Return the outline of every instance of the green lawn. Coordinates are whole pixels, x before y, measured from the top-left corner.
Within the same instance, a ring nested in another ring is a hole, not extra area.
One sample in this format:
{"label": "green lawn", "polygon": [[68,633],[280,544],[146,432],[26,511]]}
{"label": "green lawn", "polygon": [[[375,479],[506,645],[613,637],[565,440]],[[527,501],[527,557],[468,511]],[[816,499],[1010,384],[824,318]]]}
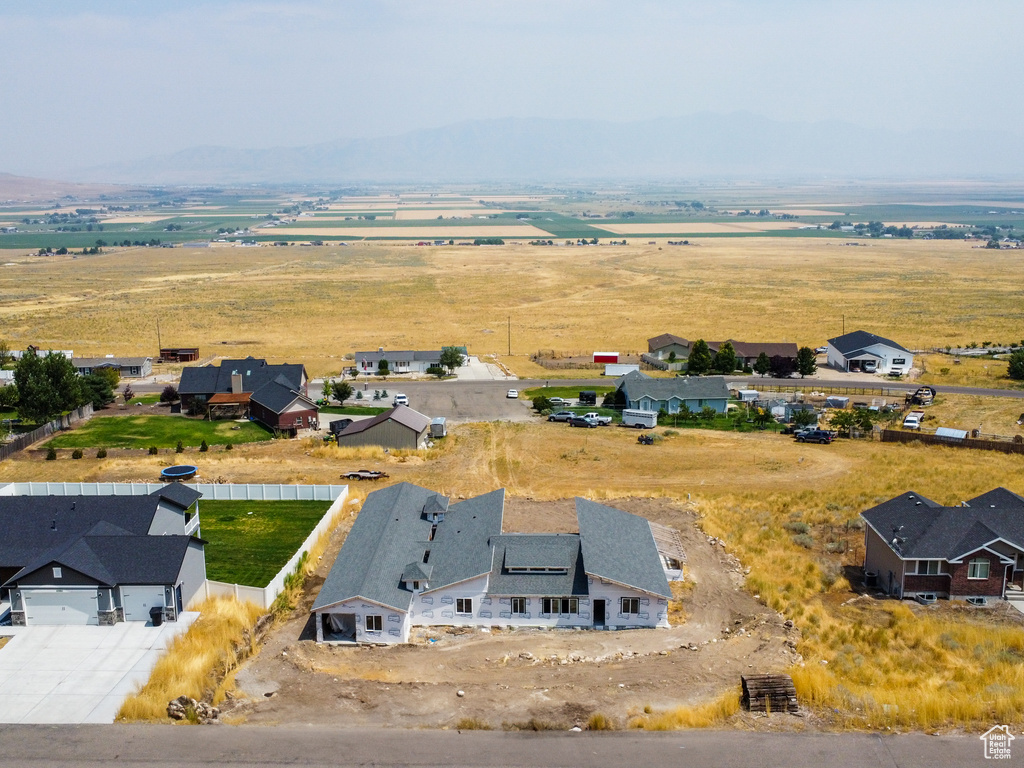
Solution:
{"label": "green lawn", "polygon": [[529,399],[539,396],[568,398],[577,399],[580,391],[594,391],[599,398],[616,388],[612,386],[578,386],[559,386],[537,387],[524,390],[523,394]]}
{"label": "green lawn", "polygon": [[379,414],[391,409],[388,407],[364,406],[324,406],[319,409],[321,413],[349,415],[367,415],[371,416]]}
{"label": "green lawn", "polygon": [[225,501],[200,499],[199,503],[201,536],[207,543],[205,548],[207,577],[212,580],[258,587],[266,586],[296,551],[325,513],[330,503],[322,501]]}
{"label": "green lawn", "polygon": [[96,417],[70,431],[56,437],[47,444],[57,448],[84,448],[95,447],[118,448],[147,448],[151,446],[162,448],[174,448],[179,440],[187,447],[198,447],[204,439],[210,445],[239,444],[273,439],[273,434],[255,422],[238,423],[230,420],[213,422],[175,416],[151,415],[118,417]]}

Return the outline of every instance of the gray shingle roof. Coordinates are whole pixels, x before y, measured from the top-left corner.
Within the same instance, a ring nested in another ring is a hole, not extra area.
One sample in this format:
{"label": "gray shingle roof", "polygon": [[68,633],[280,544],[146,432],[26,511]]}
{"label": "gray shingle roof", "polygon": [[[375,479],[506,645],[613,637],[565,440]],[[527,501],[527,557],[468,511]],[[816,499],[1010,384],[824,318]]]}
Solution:
{"label": "gray shingle roof", "polygon": [[305,379],[305,370],[303,364],[270,364],[264,359],[249,357],[242,359],[226,359],[221,361],[219,366],[188,366],[183,369],[178,389],[179,394],[192,395],[206,395],[231,392],[231,376],[236,373],[242,375],[242,391],[254,393],[268,383],[276,380],[300,393]]}
{"label": "gray shingle roof", "polygon": [[428,588],[433,590],[489,573],[492,566],[491,537],[501,535],[504,504],[504,489],[499,489],[483,495],[453,504],[448,509],[430,545],[431,554],[429,562],[434,568]]}
{"label": "gray shingle roof", "polygon": [[576,507],[579,526],[583,561],[587,574],[659,596],[671,597],[671,592],[649,523],[645,518],[581,498],[576,498]]}
{"label": "gray shingle roof", "polygon": [[12,585],[38,569],[55,564],[77,571],[103,585],[112,586],[122,584],[174,584],[181,569],[182,563],[192,537],[188,536],[114,536],[84,536],[63,547],[43,553],[9,580]]}
{"label": "gray shingle roof", "polygon": [[152,358],[144,357],[105,357],[95,358],[75,357],[71,360],[75,368],[94,368],[107,366],[126,367],[142,367],[147,361],[151,362]]}
{"label": "gray shingle roof", "polygon": [[390,350],[392,351],[355,352],[355,359],[359,366],[363,366],[363,361],[372,368],[376,368],[381,359],[385,359],[391,364],[402,362],[424,362],[439,363],[441,355],[441,350],[414,351],[410,350]]}
{"label": "gray shingle roof", "polygon": [[180,483],[169,483],[152,494],[160,498],[168,501],[183,509],[187,509],[203,496],[200,492],[185,485]]}
{"label": "gray shingle roof", "polygon": [[862,330],[858,330],[835,338],[829,339],[829,343],[845,356],[859,352],[868,347],[875,344],[883,344],[901,351],[909,353],[904,347],[893,341]]}
{"label": "gray shingle roof", "polygon": [[664,401],[676,398],[683,400],[702,399],[728,399],[729,391],[724,376],[653,378],[639,371],[633,371],[619,378],[617,386],[624,390],[629,401],[636,401],[645,396]]}
{"label": "gray shingle roof", "polygon": [[428,428],[430,424],[430,418],[406,406],[399,405],[372,418],[355,421],[339,433],[337,437],[344,437],[363,432],[387,421],[391,420],[419,434]]}
{"label": "gray shingle roof", "polygon": [[653,352],[673,344],[679,345],[688,348],[690,344],[688,340],[670,333],[665,333],[648,339],[648,344],[649,352]]}
{"label": "gray shingle roof", "polygon": [[[944,507],[913,492],[903,494],[863,512],[862,516],[881,538],[906,559],[956,559],[997,538],[1001,538],[1024,550],[1024,498],[1003,488],[997,488],[967,502],[968,506]],[[896,536],[903,540],[895,546],[891,543]]]}
{"label": "gray shingle roof", "polygon": [[[493,595],[516,596],[583,596],[588,594],[588,584],[580,549],[580,537],[576,534],[507,534],[491,538],[494,549],[493,565],[489,579],[488,592]],[[564,573],[512,573],[508,569],[524,563],[566,568]]]}

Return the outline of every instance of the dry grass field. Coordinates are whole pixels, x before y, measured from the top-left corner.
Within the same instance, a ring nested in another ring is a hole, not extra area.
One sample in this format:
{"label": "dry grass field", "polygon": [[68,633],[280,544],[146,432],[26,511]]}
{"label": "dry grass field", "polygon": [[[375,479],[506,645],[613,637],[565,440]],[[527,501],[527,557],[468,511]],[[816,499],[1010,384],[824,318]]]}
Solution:
{"label": "dry grass field", "polygon": [[641,349],[648,337],[667,331],[690,337],[790,341],[815,346],[841,331],[844,314],[847,329],[863,327],[916,349],[981,339],[1019,337],[1024,307],[1018,299],[1024,268],[1017,251],[985,251],[958,242],[877,240],[861,248],[844,247],[817,239],[708,239],[687,247],[641,245],[558,248],[521,245],[471,248],[357,244],[349,246],[195,249],[116,249],[91,258],[8,256],[0,270],[0,327],[13,348],[32,344],[74,349],[77,354],[154,354],[159,318],[164,345],[198,345],[204,354],[265,356],[275,361],[304,361],[313,376],[340,371],[343,355],[365,348],[430,348],[449,343],[465,343],[474,354],[507,353],[506,325],[511,315],[513,355],[525,355],[540,349]]}

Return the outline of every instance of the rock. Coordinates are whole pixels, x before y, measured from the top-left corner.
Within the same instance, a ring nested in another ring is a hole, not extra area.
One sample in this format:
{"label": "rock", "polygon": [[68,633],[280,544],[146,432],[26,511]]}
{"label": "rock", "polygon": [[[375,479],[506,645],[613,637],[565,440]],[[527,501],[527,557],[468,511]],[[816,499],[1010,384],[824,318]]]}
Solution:
{"label": "rock", "polygon": [[458,690],[456,696],[457,694],[457,697],[461,698],[465,696],[465,692],[462,690]]}
{"label": "rock", "polygon": [[532,653],[528,652],[522,652],[519,654],[519,658],[526,660],[532,660],[534,657]]}
{"label": "rock", "polygon": [[577,732],[577,733],[582,731],[582,729],[580,726],[576,725],[570,729],[570,732]]}
{"label": "rock", "polygon": [[791,620],[787,619],[783,624],[784,627],[788,629],[793,628],[794,624],[795,623]]}
{"label": "rock", "polygon": [[203,724],[215,722],[219,716],[219,709],[190,697],[182,695],[168,703],[167,710],[168,717],[175,720],[188,720]]}

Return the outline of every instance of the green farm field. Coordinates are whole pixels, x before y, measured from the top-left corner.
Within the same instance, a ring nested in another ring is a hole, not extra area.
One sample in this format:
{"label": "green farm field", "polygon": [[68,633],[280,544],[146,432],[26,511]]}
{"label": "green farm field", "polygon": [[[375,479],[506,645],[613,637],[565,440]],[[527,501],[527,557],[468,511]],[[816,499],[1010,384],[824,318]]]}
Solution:
{"label": "green farm field", "polygon": [[200,505],[200,534],[205,541],[207,577],[212,580],[261,587],[269,583],[297,550],[326,512],[330,503],[302,501],[239,501],[201,500]]}

